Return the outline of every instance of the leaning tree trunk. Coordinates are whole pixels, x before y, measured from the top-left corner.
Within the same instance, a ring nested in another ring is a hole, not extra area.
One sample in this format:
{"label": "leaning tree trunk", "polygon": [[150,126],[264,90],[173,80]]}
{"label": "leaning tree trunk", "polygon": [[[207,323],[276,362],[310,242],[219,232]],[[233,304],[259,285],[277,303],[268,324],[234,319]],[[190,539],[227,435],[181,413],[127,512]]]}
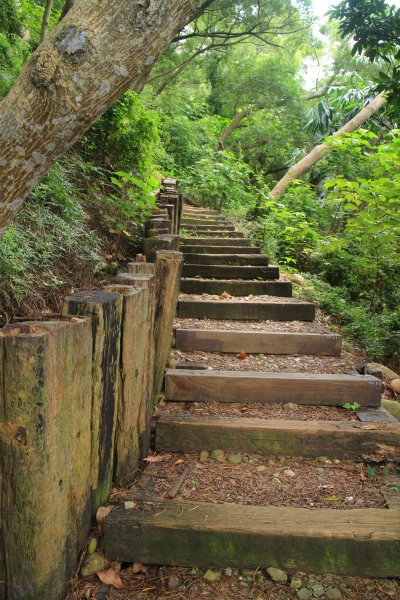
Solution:
{"label": "leaning tree trunk", "polygon": [[[279,199],[284,193],[293,180],[298,179],[310,170],[319,160],[323,158],[327,151],[331,149],[334,140],[323,143],[317,146],[301,160],[290,168],[283,178],[279,181],[271,191],[270,194],[273,199]],[[386,98],[380,94],[372,101],[352,119],[347,123],[332,136],[334,138],[355,131],[359,128],[386,103]]]}
{"label": "leaning tree trunk", "polygon": [[33,55],[8,95],[0,104],[0,236],[22,206],[26,197],[40,179],[54,163],[91,125],[110,105],[130,87],[141,82],[178,32],[213,0],[101,0],[81,0],[75,3],[55,29],[44,41]]}
{"label": "leaning tree trunk", "polygon": [[235,129],[239,127],[243,119],[244,119],[251,115],[253,112],[264,109],[266,107],[266,103],[260,103],[254,107],[243,110],[236,114],[231,123],[220,133],[219,143],[222,149],[223,149],[226,141]]}

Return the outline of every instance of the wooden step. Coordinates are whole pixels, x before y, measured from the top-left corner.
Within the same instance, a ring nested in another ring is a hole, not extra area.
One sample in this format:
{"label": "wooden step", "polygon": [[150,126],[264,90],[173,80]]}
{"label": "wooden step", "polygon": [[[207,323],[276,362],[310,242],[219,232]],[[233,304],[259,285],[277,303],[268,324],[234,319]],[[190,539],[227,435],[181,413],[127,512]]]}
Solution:
{"label": "wooden step", "polygon": [[299,404],[314,405],[341,406],[347,402],[352,403],[356,402],[361,406],[380,406],[381,397],[383,386],[380,380],[370,375],[318,374],[278,372],[242,371],[221,371],[174,369],[169,369],[166,374],[165,380],[166,400],[170,401],[197,402],[249,402],[270,404],[291,402]]}
{"label": "wooden step", "polygon": [[177,328],[175,332],[176,338],[176,348],[182,350],[198,350],[208,352],[220,352],[237,353],[243,351],[249,354],[259,353],[284,355],[291,354],[310,355],[341,356],[341,336],[333,334],[279,332],[235,330],[187,329]]}
{"label": "wooden step", "polygon": [[200,294],[205,293],[219,295],[226,292],[233,296],[264,295],[283,297],[292,297],[292,283],[284,281],[251,281],[238,279],[226,280],[187,278],[181,278],[180,291],[189,294]]}
{"label": "wooden step", "polygon": [[183,209],[183,214],[198,215],[202,216],[203,215],[211,215],[222,216],[220,212],[221,211],[209,209],[204,209],[196,207],[191,207],[185,206]]}
{"label": "wooden step", "polygon": [[218,253],[214,254],[185,253],[184,258],[185,264],[210,265],[226,265],[249,266],[255,266],[259,265],[268,266],[268,257],[264,254],[240,254],[236,253],[228,254],[222,254]]}
{"label": "wooden step", "polygon": [[181,238],[179,243],[183,244],[183,247],[188,246],[231,246],[229,247],[238,246],[245,246],[249,247],[251,244],[251,240],[246,238],[239,238],[237,239],[229,237],[217,237],[215,238]]}
{"label": "wooden step", "polygon": [[221,449],[228,452],[285,456],[317,457],[323,455],[334,458],[360,461],[373,456],[381,460],[400,461],[400,423],[370,423],[366,426],[363,422],[329,421],[274,420],[254,418],[231,418],[211,416],[175,415],[161,415],[157,422],[156,437],[156,447],[158,452],[179,452],[196,453],[202,450]]}
{"label": "wooden step", "polygon": [[299,301],[297,302],[268,302],[224,301],[212,300],[208,301],[198,300],[189,300],[183,299],[178,301],[178,316],[181,318],[196,318],[242,320],[264,320],[287,321],[299,320],[302,321],[313,321],[315,318],[315,306],[311,303]]}
{"label": "wooden step", "polygon": [[210,231],[222,231],[226,232],[229,231],[235,231],[235,226],[231,225],[226,225],[222,223],[212,224],[207,223],[197,224],[189,224],[185,222],[182,222],[182,228],[189,231],[197,231],[200,233],[205,230]]}
{"label": "wooden step", "polygon": [[183,234],[188,234],[201,236],[201,238],[196,238],[199,239],[213,238],[217,237],[225,239],[234,239],[243,238],[244,234],[240,232],[232,231],[228,230],[224,230],[220,228],[216,230],[205,229],[200,231],[196,228],[188,227],[189,228],[182,227]]}
{"label": "wooden step", "polygon": [[224,224],[228,225],[232,224],[222,217],[217,217],[211,218],[213,217],[198,216],[200,217],[182,215],[181,224],[184,225],[202,225],[206,224],[215,225],[224,225]]}
{"label": "wooden step", "polygon": [[182,277],[200,277],[220,279],[238,279],[249,280],[260,278],[267,280],[279,279],[279,266],[247,266],[225,265],[198,265],[184,264],[182,272]]}
{"label": "wooden step", "polygon": [[261,248],[257,247],[247,246],[223,246],[219,245],[215,246],[210,245],[194,245],[184,244],[180,248],[186,258],[187,255],[191,256],[208,254],[213,255],[232,255],[243,254],[250,255],[261,254]]}
{"label": "wooden step", "polygon": [[173,565],[197,567],[227,567],[255,569],[262,567],[275,566],[291,571],[299,571],[311,573],[327,573],[365,577],[388,577],[400,575],[400,509],[354,509],[350,510],[318,509],[312,510],[288,507],[274,507],[208,503],[184,501],[141,502],[131,510],[124,510],[123,506],[113,509],[104,522],[104,542],[105,554],[108,560],[131,563],[136,562],[157,565]]}

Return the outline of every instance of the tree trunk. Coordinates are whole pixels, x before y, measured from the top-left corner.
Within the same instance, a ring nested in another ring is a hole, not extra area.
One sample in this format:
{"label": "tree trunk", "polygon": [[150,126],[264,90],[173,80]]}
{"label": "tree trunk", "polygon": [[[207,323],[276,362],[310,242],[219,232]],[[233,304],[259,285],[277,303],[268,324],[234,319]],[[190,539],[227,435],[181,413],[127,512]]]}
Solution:
{"label": "tree trunk", "polygon": [[226,141],[235,129],[239,127],[243,119],[249,116],[254,112],[265,108],[265,103],[261,103],[254,107],[243,110],[237,113],[229,125],[221,132],[219,140],[220,145],[223,150]]}
{"label": "tree trunk", "polygon": [[41,28],[40,39],[41,44],[46,36],[48,30],[51,13],[52,8],[53,0],[47,0],[46,3]]}
{"label": "tree trunk", "polygon": [[[291,167],[284,177],[279,181],[271,191],[270,194],[273,199],[279,199],[285,192],[292,181],[301,177],[310,170],[312,166],[320,160],[332,146],[332,141],[328,141],[316,146],[313,150],[297,163]],[[359,128],[386,103],[386,98],[380,94],[352,119],[347,123],[332,136],[334,138],[355,131]]]}
{"label": "tree trunk", "polygon": [[2,173],[0,180],[0,236],[21,208],[27,195],[54,163],[93,123],[109,106],[129,88],[142,81],[176,34],[213,0],[85,0],[79,0],[69,11],[55,29],[44,41],[31,58],[8,95],[0,104],[0,164]]}

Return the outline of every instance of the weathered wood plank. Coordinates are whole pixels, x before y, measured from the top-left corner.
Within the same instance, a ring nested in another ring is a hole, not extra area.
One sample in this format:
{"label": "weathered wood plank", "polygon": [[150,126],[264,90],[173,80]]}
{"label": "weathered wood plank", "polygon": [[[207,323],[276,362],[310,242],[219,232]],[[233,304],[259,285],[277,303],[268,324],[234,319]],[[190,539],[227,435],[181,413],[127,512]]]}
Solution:
{"label": "weathered wood plank", "polygon": [[210,401],[229,402],[282,403],[291,402],[308,405],[323,405],[340,406],[348,402],[356,402],[362,406],[379,406],[382,392],[382,382],[373,376],[274,372],[270,373],[255,371],[203,371],[177,370],[169,369],[166,374],[166,399],[170,401],[187,401],[206,402]]}
{"label": "weathered wood plank", "polygon": [[313,321],[315,318],[315,305],[305,302],[288,303],[270,302],[243,302],[188,300],[180,300],[178,304],[178,315],[182,318],[197,318],[243,320],[265,320],[288,321],[296,320],[305,321]]}
{"label": "weathered wood plank", "polygon": [[154,275],[155,271],[155,263],[141,262],[131,262],[127,264],[127,272],[133,274]]}
{"label": "weathered wood plank", "polygon": [[398,576],[400,572],[400,510],[368,509],[340,510],[318,509],[314,510],[286,507],[261,507],[242,505],[167,501],[159,503],[144,503],[140,508],[127,511],[117,508],[106,518],[104,540],[106,557],[110,560],[151,564],[168,564],[185,566],[254,568],[275,566],[292,571],[341,574],[365,577],[379,577]]}
{"label": "weathered wood plank", "polygon": [[193,265],[189,264],[184,264],[182,275],[189,278],[199,277],[210,278],[218,278],[226,280],[231,279],[254,280],[252,279],[262,278],[265,280],[270,280],[279,279],[279,266],[247,266],[225,265],[205,265],[197,264]]}
{"label": "weathered wood plank", "polygon": [[185,264],[212,265],[231,265],[244,266],[248,265],[255,266],[259,265],[268,266],[268,257],[264,254],[241,254],[235,253],[229,254],[215,253],[217,254],[189,253],[185,253]]}
{"label": "weathered wood plank", "polygon": [[91,463],[92,337],[90,320],[73,317],[50,322],[29,322],[4,328],[0,333],[0,551],[3,556],[1,578],[1,598],[39,600],[50,599],[61,600],[65,597],[67,581],[75,571],[77,558],[90,530],[91,518]]}
{"label": "weathered wood plank", "polygon": [[186,216],[184,215],[181,222],[182,226],[193,225],[195,226],[200,225],[216,225],[214,226],[223,225],[230,225],[223,217],[218,217],[213,218],[202,216],[197,217],[193,216]]}
{"label": "weathered wood plank", "polygon": [[154,333],[155,339],[155,365],[153,389],[153,402],[156,402],[161,391],[164,376],[165,368],[170,352],[172,341],[172,336],[173,322],[175,318],[183,259],[182,253],[171,251],[162,251],[157,253],[155,266],[156,284],[156,300],[155,323]]}
{"label": "weathered wood plank", "polygon": [[265,281],[233,279],[229,280],[223,280],[188,278],[182,278],[180,291],[189,294],[201,294],[205,293],[219,295],[226,291],[233,296],[264,295],[283,297],[292,297],[292,286],[291,282],[283,281]]}
{"label": "weathered wood plank", "polygon": [[199,231],[198,229],[190,227],[186,228],[187,227],[182,227],[184,233],[189,234],[198,235],[202,238],[195,238],[198,239],[221,238],[233,240],[231,239],[244,239],[244,234],[240,232],[232,231],[228,231],[221,228],[217,230],[210,229],[206,229]]}
{"label": "weathered wood plank", "polygon": [[190,207],[186,204],[183,208],[183,214],[185,215],[189,215],[210,216],[208,215],[217,216],[221,216],[221,215],[220,211],[216,210],[208,209],[204,209],[197,207]]}
{"label": "weathered wood plank", "polygon": [[195,416],[183,415],[162,415],[157,422],[156,439],[157,450],[161,452],[186,452],[195,453],[204,450],[222,449],[226,451],[285,456],[317,457],[321,455],[352,460],[361,460],[372,457],[396,461],[400,460],[400,423],[374,423],[321,421],[277,420],[250,418],[236,418]]}
{"label": "weathered wood plank", "polygon": [[199,350],[209,352],[237,352],[244,351],[248,353],[277,354],[291,354],[341,356],[341,339],[340,335],[330,334],[256,331],[242,330],[234,330],[186,329],[176,328],[176,348],[183,350]]}
{"label": "weathered wood plank", "polygon": [[69,315],[87,316],[91,317],[93,344],[92,383],[92,456],[91,460],[92,468],[92,510],[94,514],[97,509],[107,498],[111,490],[112,482],[117,411],[122,309],[122,295],[96,290],[76,293],[66,298],[63,307],[63,314]]}
{"label": "weathered wood plank", "polygon": [[251,247],[251,240],[247,238],[239,237],[237,239],[230,237],[209,237],[207,238],[180,238],[180,242],[184,247],[187,246],[244,246]]}
{"label": "weathered wood plank", "polygon": [[143,287],[137,287],[114,284],[106,287],[106,291],[117,293],[123,295],[123,306],[121,336],[121,348],[119,372],[118,400],[114,468],[114,481],[118,487],[122,487],[132,483],[138,468],[140,459],[140,414],[152,413],[152,405],[146,406],[151,399],[144,385],[145,377],[145,370],[149,367],[145,362],[145,351],[149,329],[149,316],[151,312],[149,290]]}
{"label": "weathered wood plank", "polygon": [[182,228],[189,231],[198,231],[200,232],[205,230],[212,231],[235,231],[235,226],[226,224],[221,222],[215,224],[209,223],[211,222],[204,223],[204,221],[197,223],[189,223],[182,221]]}
{"label": "weathered wood plank", "polygon": [[200,255],[208,254],[212,255],[219,254],[261,254],[261,248],[257,247],[249,246],[230,246],[196,245],[192,245],[184,244],[180,248],[186,258],[187,254],[191,256],[195,254]]}

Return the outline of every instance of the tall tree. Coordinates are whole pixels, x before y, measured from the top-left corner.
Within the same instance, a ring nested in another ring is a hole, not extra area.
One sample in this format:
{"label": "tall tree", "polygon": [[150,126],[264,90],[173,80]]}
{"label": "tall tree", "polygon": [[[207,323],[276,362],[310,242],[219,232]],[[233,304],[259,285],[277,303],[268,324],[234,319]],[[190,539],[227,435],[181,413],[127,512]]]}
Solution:
{"label": "tall tree", "polygon": [[44,41],[33,55],[8,95],[0,104],[0,235],[22,207],[26,197],[51,166],[123,92],[145,79],[156,61],[186,24],[201,13],[213,0],[105,0],[100,3],[96,0],[80,0],[70,10],[55,29]]}

